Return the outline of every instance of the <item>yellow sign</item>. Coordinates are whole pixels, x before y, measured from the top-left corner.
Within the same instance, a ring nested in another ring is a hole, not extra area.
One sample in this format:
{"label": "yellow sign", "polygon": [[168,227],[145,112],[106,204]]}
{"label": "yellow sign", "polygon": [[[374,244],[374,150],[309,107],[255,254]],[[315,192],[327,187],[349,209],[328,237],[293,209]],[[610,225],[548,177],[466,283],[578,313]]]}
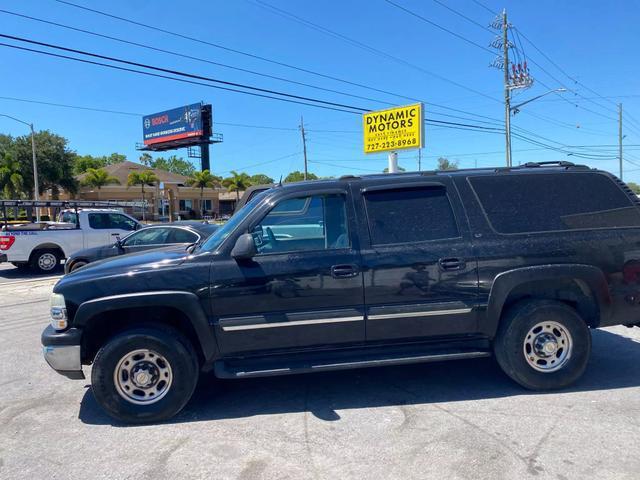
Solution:
{"label": "yellow sign", "polygon": [[423,110],[422,103],[392,108],[363,114],[364,148],[364,153],[371,153],[423,147]]}

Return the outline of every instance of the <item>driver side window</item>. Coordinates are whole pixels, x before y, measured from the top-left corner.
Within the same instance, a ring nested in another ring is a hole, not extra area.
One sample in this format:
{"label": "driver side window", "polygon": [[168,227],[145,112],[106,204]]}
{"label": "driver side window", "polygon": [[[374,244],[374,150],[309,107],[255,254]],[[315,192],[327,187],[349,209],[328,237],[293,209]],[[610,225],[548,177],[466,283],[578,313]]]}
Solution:
{"label": "driver side window", "polygon": [[326,195],[303,196],[284,200],[278,203],[251,232],[259,254],[278,253],[334,249],[346,248],[350,246],[347,223],[345,201],[344,195],[335,195]]}

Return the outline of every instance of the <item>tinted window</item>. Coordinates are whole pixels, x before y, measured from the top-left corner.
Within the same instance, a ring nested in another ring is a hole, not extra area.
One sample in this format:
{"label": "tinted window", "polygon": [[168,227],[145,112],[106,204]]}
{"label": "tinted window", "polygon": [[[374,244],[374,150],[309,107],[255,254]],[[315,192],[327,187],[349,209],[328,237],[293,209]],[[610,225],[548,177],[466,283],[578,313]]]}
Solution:
{"label": "tinted window", "polygon": [[458,229],[452,209],[444,187],[420,187],[392,190],[371,191],[364,194],[372,244],[377,245],[401,243],[407,243],[459,237]]}
{"label": "tinted window", "polygon": [[262,220],[252,231],[258,253],[274,253],[330,249],[345,248],[349,247],[349,242],[344,195],[318,195],[289,199],[279,202]]}
{"label": "tinted window", "polygon": [[109,216],[110,228],[119,229],[130,231],[131,230],[135,230],[136,222],[129,218],[124,215],[111,213]]}
{"label": "tinted window", "polygon": [[88,215],[89,219],[89,224],[92,229],[119,229],[128,231],[135,230],[136,222],[124,215],[111,213],[91,213]]}
{"label": "tinted window", "polygon": [[147,229],[143,229],[131,235],[125,239],[124,244],[127,246],[138,246],[159,245],[167,243],[167,240],[171,229],[163,228],[149,228]]}
{"label": "tinted window", "polygon": [[626,226],[640,226],[640,213],[626,194],[607,176],[595,173],[513,175],[504,177],[492,176],[470,178],[470,182],[477,195],[494,229],[501,234],[599,228],[610,228]]}
{"label": "tinted window", "polygon": [[168,243],[195,243],[198,239],[197,235],[190,231],[184,229],[178,228],[173,228],[170,233]]}

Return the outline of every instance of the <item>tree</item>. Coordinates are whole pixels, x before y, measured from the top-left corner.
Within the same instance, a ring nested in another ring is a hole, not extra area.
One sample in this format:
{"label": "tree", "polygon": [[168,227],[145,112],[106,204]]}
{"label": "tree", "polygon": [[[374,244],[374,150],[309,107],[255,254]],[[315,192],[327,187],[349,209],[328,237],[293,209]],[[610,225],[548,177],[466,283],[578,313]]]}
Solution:
{"label": "tree", "polygon": [[9,199],[16,198],[23,192],[23,185],[24,181],[20,169],[20,163],[12,158],[11,153],[5,152],[0,154],[0,183],[1,195],[5,198]]}
{"label": "tree", "polygon": [[249,175],[243,172],[239,173],[235,171],[231,171],[231,176],[223,180],[222,185],[227,188],[228,191],[236,191],[237,200],[239,201],[240,197],[240,192],[245,190],[252,185]]}
{"label": "tree", "polygon": [[120,181],[116,177],[110,176],[106,170],[102,168],[89,168],[86,173],[86,175],[82,181],[82,185],[89,186],[93,188],[97,188],[98,192],[98,200],[100,200],[100,196],[101,188],[106,185],[113,184],[120,184]]}
{"label": "tree", "polygon": [[255,174],[250,177],[250,181],[252,185],[259,185],[272,184],[274,183],[274,179],[264,174]]}
{"label": "tree", "polygon": [[627,182],[628,187],[632,190],[634,194],[639,195],[640,195],[640,185],[634,182]]}
{"label": "tree", "polygon": [[108,156],[76,155],[74,159],[73,166],[74,173],[77,175],[84,173],[90,168],[98,169],[110,165],[123,162],[127,160],[125,155],[113,153]]}
{"label": "tree", "polygon": [[[285,179],[284,180],[285,183],[304,181],[304,173],[299,171],[296,171],[289,173]],[[307,180],[316,180],[319,178],[315,174],[308,172],[307,175]]]}
{"label": "tree", "polygon": [[153,160],[152,156],[149,153],[143,152],[139,158],[140,163],[148,167],[151,167],[151,163]]}
{"label": "tree", "polygon": [[[50,188],[53,198],[57,198],[61,188],[73,195],[77,192],[78,184],[73,175],[74,161],[77,155],[66,147],[69,142],[65,138],[47,131],[40,131],[35,134],[35,140],[39,186],[39,194]],[[32,198],[34,188],[31,135],[26,135],[15,138],[9,151],[14,159],[19,162],[23,181],[23,187],[26,194]]]}
{"label": "tree", "polygon": [[221,178],[211,174],[209,170],[205,170],[201,172],[194,172],[191,177],[187,182],[188,185],[192,186],[200,189],[200,198],[201,216],[204,217],[205,212],[203,198],[205,188],[213,188],[220,185]]}
{"label": "tree", "polygon": [[159,157],[155,159],[149,160],[149,167],[167,171],[185,176],[191,176],[196,170],[192,163],[174,155],[167,158]]}
{"label": "tree", "polygon": [[145,198],[145,186],[153,186],[158,179],[154,172],[149,170],[144,170],[146,171],[138,172],[136,171],[129,173],[127,181],[127,186],[141,185],[142,201],[143,206],[142,211],[142,219],[144,222],[145,218],[146,205]]}
{"label": "tree", "polygon": [[438,165],[436,169],[441,171],[444,170],[457,170],[458,168],[458,161],[451,161],[446,158],[442,157],[440,157],[437,161]]}

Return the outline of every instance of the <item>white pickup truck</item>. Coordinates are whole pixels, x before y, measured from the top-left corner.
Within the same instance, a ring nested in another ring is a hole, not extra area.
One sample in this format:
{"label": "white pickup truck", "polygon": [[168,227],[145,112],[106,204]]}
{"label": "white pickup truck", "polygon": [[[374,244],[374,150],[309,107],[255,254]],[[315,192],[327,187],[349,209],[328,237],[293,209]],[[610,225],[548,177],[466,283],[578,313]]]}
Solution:
{"label": "white pickup truck", "polygon": [[57,222],[42,222],[17,225],[4,225],[0,231],[0,262],[10,262],[18,268],[31,268],[43,273],[53,272],[62,261],[78,250],[113,243],[117,237],[140,228],[141,224],[133,218],[117,210],[109,209],[82,209],[80,210],[64,210],[60,212]]}

